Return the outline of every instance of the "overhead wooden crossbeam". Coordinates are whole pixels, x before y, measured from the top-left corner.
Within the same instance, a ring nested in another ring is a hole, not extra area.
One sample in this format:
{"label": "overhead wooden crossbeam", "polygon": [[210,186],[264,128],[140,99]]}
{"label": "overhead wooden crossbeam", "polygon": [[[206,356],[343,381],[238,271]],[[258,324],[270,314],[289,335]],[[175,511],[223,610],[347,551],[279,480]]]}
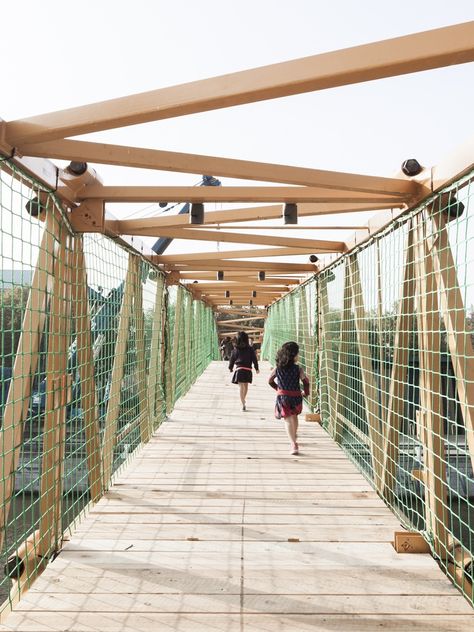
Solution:
{"label": "overhead wooden crossbeam", "polygon": [[[239,261],[221,260],[223,261],[205,262],[200,261],[193,265],[189,261],[187,265],[173,264],[166,264],[163,269],[172,270],[178,270],[183,272],[209,270],[236,270],[240,269],[260,271],[283,271],[284,273],[301,272],[317,272],[317,267],[312,264],[296,263],[292,263],[252,261]],[[150,257],[152,261],[155,257]]]}
{"label": "overhead wooden crossbeam", "polygon": [[[264,281],[257,280],[257,276],[251,271],[227,271],[225,274],[224,281],[236,281],[240,282],[249,281],[256,283],[256,287],[262,284],[273,283],[282,283],[287,285],[298,284],[303,275],[296,277],[286,276],[279,276],[269,273]],[[211,271],[206,272],[200,271],[202,272],[183,272],[179,273],[179,277],[186,283],[192,286],[191,280],[196,280],[200,283],[210,281],[216,281],[216,273]],[[199,285],[196,286],[199,290]]]}
{"label": "overhead wooden crossbeam", "polygon": [[387,194],[416,193],[417,183],[406,179],[388,178],[336,172],[291,166],[175,152],[152,149],[70,140],[58,140],[49,142],[23,146],[19,149],[23,155],[38,156],[60,159],[177,172],[197,174],[210,174],[248,180],[265,181],[278,183]]}
{"label": "overhead wooden crossbeam", "polygon": [[[327,225],[329,226],[298,225],[294,226],[281,224],[282,225],[264,225],[256,226],[226,225],[226,230],[236,230],[240,231],[253,230],[285,230],[285,232],[289,230],[335,230],[368,230],[368,227],[363,225]],[[195,228],[199,229],[200,225],[184,224],[183,228]],[[206,225],[206,228],[211,229],[219,229],[220,225],[218,224],[214,224],[212,225]]]}
{"label": "overhead wooden crossbeam", "polygon": [[[211,224],[223,224],[231,222],[246,222],[282,218],[283,212],[283,206],[279,204],[256,207],[233,209],[218,211],[206,211],[204,215],[204,225]],[[390,202],[382,204],[376,202],[347,204],[333,203],[318,204],[310,203],[298,203],[298,217],[341,214],[398,208],[404,207],[404,203],[400,201],[397,205]],[[188,214],[174,215],[163,214],[157,217],[141,218],[141,227],[155,231],[165,228],[191,227]],[[107,229],[118,234],[128,234],[128,231],[136,227],[137,219],[111,220],[105,219]],[[197,229],[196,224],[192,228]]]}
{"label": "overhead wooden crossbeam", "polygon": [[276,248],[223,251],[217,252],[203,252],[172,255],[158,255],[154,258],[155,263],[177,263],[190,261],[230,259],[263,258],[268,257],[302,255],[316,253],[339,252],[343,250],[344,242],[331,242],[338,245],[337,250],[333,249],[337,246],[328,247],[318,246],[318,244],[329,243],[318,240],[314,240],[314,247],[304,248],[293,247],[287,248],[282,247]]}
{"label": "overhead wooden crossbeam", "polygon": [[77,200],[94,199],[99,199],[106,202],[125,203],[183,202],[218,203],[299,202],[322,203],[381,203],[402,204],[409,201],[414,197],[413,193],[387,194],[329,189],[320,187],[254,186],[221,186],[217,187],[195,186],[107,186],[94,184],[79,191],[77,195]]}
{"label": "overhead wooden crossbeam", "polygon": [[271,291],[275,290],[284,291],[289,289],[289,286],[284,284],[259,285],[258,287],[250,281],[245,283],[223,281],[219,283],[201,283],[198,287],[199,291],[204,292],[211,290],[220,290],[225,291],[227,290],[231,292],[241,290],[241,289],[253,291]]}
{"label": "overhead wooden crossbeam", "polygon": [[231,323],[238,323],[255,320],[263,318],[266,318],[266,314],[260,314],[262,315],[257,315],[246,317],[235,319],[217,320],[216,323],[218,325],[227,325]]}
{"label": "overhead wooden crossbeam", "polygon": [[[285,246],[308,251],[326,253],[343,252],[345,249],[345,243],[341,241],[322,240],[298,238],[290,238],[281,236],[257,235],[242,235],[220,231],[196,231],[190,230],[184,231],[180,229],[161,229],[158,235],[148,234],[148,236],[166,237],[204,241],[253,244],[275,246]],[[134,235],[138,234],[142,235],[146,234],[138,228],[134,231],[125,233]],[[227,257],[227,253],[223,252],[223,257]],[[199,259],[197,252],[196,259]]]}
{"label": "overhead wooden crossbeam", "polygon": [[373,80],[474,61],[474,22],[464,23],[294,60],[134,95],[13,121],[7,124],[6,139],[13,146],[34,142],[45,141],[159,120],[222,108]]}

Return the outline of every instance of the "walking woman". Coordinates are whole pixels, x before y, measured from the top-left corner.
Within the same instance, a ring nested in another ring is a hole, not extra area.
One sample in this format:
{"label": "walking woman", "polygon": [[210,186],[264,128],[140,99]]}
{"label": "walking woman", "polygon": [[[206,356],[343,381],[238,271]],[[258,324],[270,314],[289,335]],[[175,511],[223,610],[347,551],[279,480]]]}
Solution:
{"label": "walking woman", "polygon": [[229,371],[234,371],[232,379],[232,383],[239,385],[240,393],[240,397],[242,405],[242,411],[246,411],[246,401],[249,383],[252,383],[252,364],[258,375],[259,369],[258,361],[256,357],[255,350],[249,344],[248,334],[242,331],[238,334],[235,347],[231,355],[229,363]]}
{"label": "walking woman", "polygon": [[293,342],[286,342],[277,353],[276,360],[276,367],[272,372],[269,379],[269,385],[277,391],[275,410],[275,418],[285,420],[287,434],[290,441],[290,454],[299,455],[299,447],[297,442],[298,416],[302,411],[302,394],[299,382],[303,383],[305,397],[309,394],[309,381],[302,368],[297,364],[299,349],[298,343]]}

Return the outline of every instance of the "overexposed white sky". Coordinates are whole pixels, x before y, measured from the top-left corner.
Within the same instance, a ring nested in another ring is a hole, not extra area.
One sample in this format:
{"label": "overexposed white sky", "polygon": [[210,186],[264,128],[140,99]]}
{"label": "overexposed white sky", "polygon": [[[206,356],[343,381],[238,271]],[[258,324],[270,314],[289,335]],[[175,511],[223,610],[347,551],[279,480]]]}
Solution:
{"label": "overexposed white sky", "polygon": [[[473,0],[399,0],[395,2],[367,0],[240,0],[236,2],[211,0],[83,0],[79,3],[51,0],[19,0],[2,4],[2,54],[0,117],[10,120],[143,91],[444,26],[474,19]],[[458,66],[166,120],[80,137],[85,139],[179,151],[377,175],[394,175],[404,158],[415,157],[425,165],[434,164],[473,134],[474,64]],[[106,184],[191,185],[199,181],[199,176],[101,166],[96,166]],[[365,223],[370,214],[361,217],[347,216],[300,220],[301,224]],[[167,253],[198,250],[215,251],[217,244],[175,241]],[[148,205],[112,206],[115,215],[126,216]],[[311,231],[310,236],[340,240],[341,233]],[[224,177],[223,184],[247,184]],[[205,205],[211,211],[233,205]],[[221,244],[220,250],[235,249],[235,244]],[[307,236],[301,231],[292,231],[291,236]]]}

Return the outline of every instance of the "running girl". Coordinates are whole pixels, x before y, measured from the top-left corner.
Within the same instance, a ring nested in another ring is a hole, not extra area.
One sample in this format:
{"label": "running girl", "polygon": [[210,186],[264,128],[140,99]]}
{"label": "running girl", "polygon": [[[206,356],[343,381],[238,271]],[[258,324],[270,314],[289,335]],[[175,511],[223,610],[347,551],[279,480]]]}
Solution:
{"label": "running girl", "polygon": [[247,332],[239,332],[236,342],[236,346],[231,355],[228,369],[232,372],[235,368],[232,379],[232,383],[239,385],[242,410],[246,411],[246,400],[249,383],[252,383],[252,363],[258,375],[259,367],[254,348],[249,345],[249,340]]}
{"label": "running girl", "polygon": [[272,372],[269,379],[269,385],[277,391],[275,410],[275,418],[284,419],[288,436],[290,440],[290,453],[298,456],[299,448],[297,441],[298,416],[302,411],[302,393],[300,389],[300,380],[303,384],[305,396],[309,395],[309,381],[302,368],[297,365],[299,349],[298,343],[292,342],[286,342],[277,353],[276,360],[276,367]]}

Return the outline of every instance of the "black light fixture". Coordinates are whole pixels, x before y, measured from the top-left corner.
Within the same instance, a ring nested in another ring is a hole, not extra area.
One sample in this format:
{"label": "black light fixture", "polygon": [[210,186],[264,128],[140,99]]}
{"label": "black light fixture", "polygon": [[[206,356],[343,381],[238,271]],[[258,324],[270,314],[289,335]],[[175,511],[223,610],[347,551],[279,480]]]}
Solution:
{"label": "black light fixture", "polygon": [[284,216],[284,225],[293,224],[298,224],[298,219],[297,206],[294,202],[285,204],[283,218]]}
{"label": "black light fixture", "polygon": [[231,291],[227,290],[225,292],[225,297],[228,298],[230,297],[230,292]]}
{"label": "black light fixture", "polygon": [[229,305],[233,305],[233,300],[229,300]]}
{"label": "black light fixture", "polygon": [[204,223],[204,203],[193,203],[191,207],[190,216],[190,224],[200,225]]}
{"label": "black light fixture", "polygon": [[309,259],[311,263],[317,263],[315,262],[319,261],[319,257],[314,254],[309,256]]}
{"label": "black light fixture", "polygon": [[197,284],[198,282],[199,281],[195,280],[194,279],[193,284]]}
{"label": "black light fixture", "polygon": [[254,289],[252,292],[252,297],[254,297],[254,299],[257,295],[257,293]]}
{"label": "black light fixture", "polygon": [[401,166],[401,169],[404,174],[409,177],[413,177],[419,174],[424,169],[416,159],[412,158],[413,159],[408,159],[403,162]]}
{"label": "black light fixture", "polygon": [[159,203],[159,207],[162,208],[166,208],[167,205],[168,207],[168,202],[162,202],[164,201],[160,202]]}
{"label": "black light fixture", "polygon": [[218,271],[217,274],[217,280],[219,281],[223,281],[224,279],[224,271]]}
{"label": "black light fixture", "polygon": [[67,172],[68,171],[74,175],[77,176],[83,175],[87,170],[88,166],[87,162],[71,161],[67,168]]}
{"label": "black light fixture", "polygon": [[258,276],[258,280],[260,281],[264,281],[265,279],[265,271],[259,271]]}
{"label": "black light fixture", "polygon": [[249,301],[249,305],[252,306],[253,304],[253,302],[251,298]]}

